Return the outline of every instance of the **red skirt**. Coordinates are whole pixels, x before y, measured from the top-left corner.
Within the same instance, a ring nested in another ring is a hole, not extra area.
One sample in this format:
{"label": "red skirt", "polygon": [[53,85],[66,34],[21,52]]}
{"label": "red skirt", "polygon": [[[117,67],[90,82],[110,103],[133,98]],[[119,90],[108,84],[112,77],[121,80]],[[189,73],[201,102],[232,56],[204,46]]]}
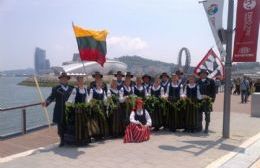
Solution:
{"label": "red skirt", "polygon": [[145,141],[149,140],[150,136],[150,128],[148,127],[143,127],[140,125],[135,124],[131,123],[127,126],[127,127],[125,131],[124,142],[125,143],[134,143],[132,142],[136,143]]}

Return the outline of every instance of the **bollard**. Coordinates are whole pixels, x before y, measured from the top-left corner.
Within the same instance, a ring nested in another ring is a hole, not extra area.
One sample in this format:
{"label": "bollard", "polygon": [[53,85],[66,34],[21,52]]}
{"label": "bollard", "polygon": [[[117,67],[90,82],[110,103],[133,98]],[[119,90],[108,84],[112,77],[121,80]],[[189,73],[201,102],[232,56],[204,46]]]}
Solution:
{"label": "bollard", "polygon": [[26,109],[22,109],[22,134],[26,134],[27,130],[26,132]]}

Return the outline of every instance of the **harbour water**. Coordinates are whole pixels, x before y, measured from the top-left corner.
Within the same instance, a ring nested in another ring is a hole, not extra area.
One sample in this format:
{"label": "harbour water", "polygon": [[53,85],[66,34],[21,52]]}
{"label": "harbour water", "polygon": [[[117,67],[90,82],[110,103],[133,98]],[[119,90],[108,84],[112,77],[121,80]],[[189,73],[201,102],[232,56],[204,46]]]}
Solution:
{"label": "harbour water", "polygon": [[[20,82],[26,78],[20,77],[0,77],[0,107],[3,108],[11,107],[28,104],[41,102],[40,101],[37,90],[35,87],[31,87],[16,85]],[[21,132],[21,124],[22,126],[21,118],[21,114],[22,108],[17,110],[5,111],[0,113],[0,136],[3,136],[15,133]],[[27,113],[27,129],[29,129],[45,125],[47,124],[47,121],[45,115],[41,106],[36,106],[32,107],[26,108]],[[50,94],[51,88],[42,87],[41,90],[45,98]],[[53,104],[48,107],[48,111],[52,121]]]}

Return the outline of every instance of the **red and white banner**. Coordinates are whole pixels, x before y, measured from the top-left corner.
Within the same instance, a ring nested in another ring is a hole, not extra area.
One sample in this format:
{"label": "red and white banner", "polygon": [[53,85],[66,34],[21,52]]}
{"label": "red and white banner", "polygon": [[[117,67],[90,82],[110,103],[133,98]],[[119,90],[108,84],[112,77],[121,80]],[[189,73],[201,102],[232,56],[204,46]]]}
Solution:
{"label": "red and white banner", "polygon": [[224,76],[224,67],[222,63],[219,58],[213,50],[214,49],[210,49],[206,55],[203,58],[200,62],[196,67],[194,70],[195,75],[196,74],[199,74],[201,70],[206,70],[208,73],[208,77],[211,78],[221,77],[222,79]]}
{"label": "red and white banner", "polygon": [[234,44],[233,61],[236,62],[256,62],[257,46],[259,30],[260,8],[260,0],[238,0],[237,10],[236,29],[235,40]]}

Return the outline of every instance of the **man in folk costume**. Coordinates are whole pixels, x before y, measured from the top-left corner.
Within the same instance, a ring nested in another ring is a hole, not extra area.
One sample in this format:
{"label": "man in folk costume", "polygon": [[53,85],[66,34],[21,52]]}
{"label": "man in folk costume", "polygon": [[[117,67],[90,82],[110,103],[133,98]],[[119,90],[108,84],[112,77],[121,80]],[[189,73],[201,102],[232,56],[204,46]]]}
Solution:
{"label": "man in folk costume", "polygon": [[116,77],[117,87],[117,89],[120,90],[123,86],[124,80],[123,82],[123,77],[125,77],[125,76],[121,71],[117,71],[117,73],[113,75]]}
{"label": "man in folk costume", "polygon": [[195,79],[195,75],[189,75],[188,78],[186,86],[184,89],[184,94],[186,99],[187,98],[191,101],[188,101],[186,106],[188,106],[187,109],[185,117],[185,132],[196,132],[196,131],[198,124],[198,110],[197,105],[199,101],[201,98],[199,87],[196,83]]}
{"label": "man in folk costume", "polygon": [[150,128],[152,124],[152,121],[148,112],[144,108],[142,99],[138,98],[135,103],[135,107],[131,113],[130,116],[130,123],[127,127],[124,138],[124,143],[133,143],[141,142],[149,140],[150,136]]}
{"label": "man in folk costume", "polygon": [[165,95],[167,92],[168,86],[170,82],[169,81],[169,77],[167,73],[165,72],[163,72],[160,76],[161,82],[161,86],[163,89]]}
{"label": "man in folk costume", "polygon": [[[172,80],[170,84],[169,83],[168,92],[168,99],[171,103],[175,103],[179,100],[183,94],[183,85],[180,83],[179,78],[177,74],[172,74]],[[185,112],[183,111],[177,111],[171,107],[170,106],[170,110],[167,112],[169,113],[167,117],[168,122],[168,126],[170,130],[174,132],[177,129],[182,129],[183,127],[183,122],[184,116],[183,116]]]}
{"label": "man in folk costume", "polygon": [[144,99],[147,94],[147,92],[145,88],[142,83],[142,78],[141,77],[137,77],[136,80],[136,84],[133,88],[133,91],[136,96],[141,98]]}
{"label": "man in folk costume", "polygon": [[145,88],[147,93],[149,93],[149,89],[152,84],[151,85],[151,81],[152,77],[150,75],[146,74],[142,76],[143,84],[144,88]]}
{"label": "man in folk costume", "polygon": [[68,82],[70,78],[64,71],[59,77],[59,80],[60,84],[52,88],[52,91],[50,95],[42,105],[47,107],[47,106],[54,101],[55,101],[55,104],[53,116],[53,122],[57,124],[58,130],[58,134],[60,138],[60,142],[59,146],[61,147],[64,146],[64,136],[66,124],[65,121],[65,105],[73,89],[73,86],[68,85]]}
{"label": "man in folk costume", "polygon": [[[87,122],[89,119],[84,115],[85,111],[81,109],[77,108],[76,107],[73,111],[69,111],[68,114],[69,115],[68,118],[73,116],[74,119],[74,123],[71,123],[76,127],[71,127],[73,128],[75,133],[76,143],[78,145],[85,145],[89,143],[90,141],[89,130]],[[83,104],[87,103],[89,99],[88,92],[86,87],[84,87],[84,77],[82,76],[78,76],[77,78],[76,76],[77,82],[76,86],[73,90],[70,96],[68,101],[75,104]]]}
{"label": "man in folk costume", "polygon": [[[96,87],[97,80],[98,81],[102,80],[100,81],[102,81],[103,75],[99,73],[101,72],[94,72],[96,73],[92,74],[92,76],[95,80],[90,83],[90,89],[92,89]],[[101,88],[106,92],[107,92],[107,86],[105,82],[102,82]]]}
{"label": "man in folk costume", "polygon": [[[212,109],[208,108],[211,106],[211,102],[213,103],[216,97],[215,84],[214,80],[207,77],[209,73],[207,70],[203,69],[199,72],[199,74],[200,78],[197,84],[199,87],[200,92],[202,100],[201,101],[203,104],[200,110],[199,115],[199,122],[198,131],[201,131],[202,129],[203,112],[205,115],[205,123],[206,121],[204,133],[208,133],[208,131],[210,120],[210,114],[212,110]],[[206,103],[203,103],[203,101],[209,100],[210,98],[210,101]]]}

